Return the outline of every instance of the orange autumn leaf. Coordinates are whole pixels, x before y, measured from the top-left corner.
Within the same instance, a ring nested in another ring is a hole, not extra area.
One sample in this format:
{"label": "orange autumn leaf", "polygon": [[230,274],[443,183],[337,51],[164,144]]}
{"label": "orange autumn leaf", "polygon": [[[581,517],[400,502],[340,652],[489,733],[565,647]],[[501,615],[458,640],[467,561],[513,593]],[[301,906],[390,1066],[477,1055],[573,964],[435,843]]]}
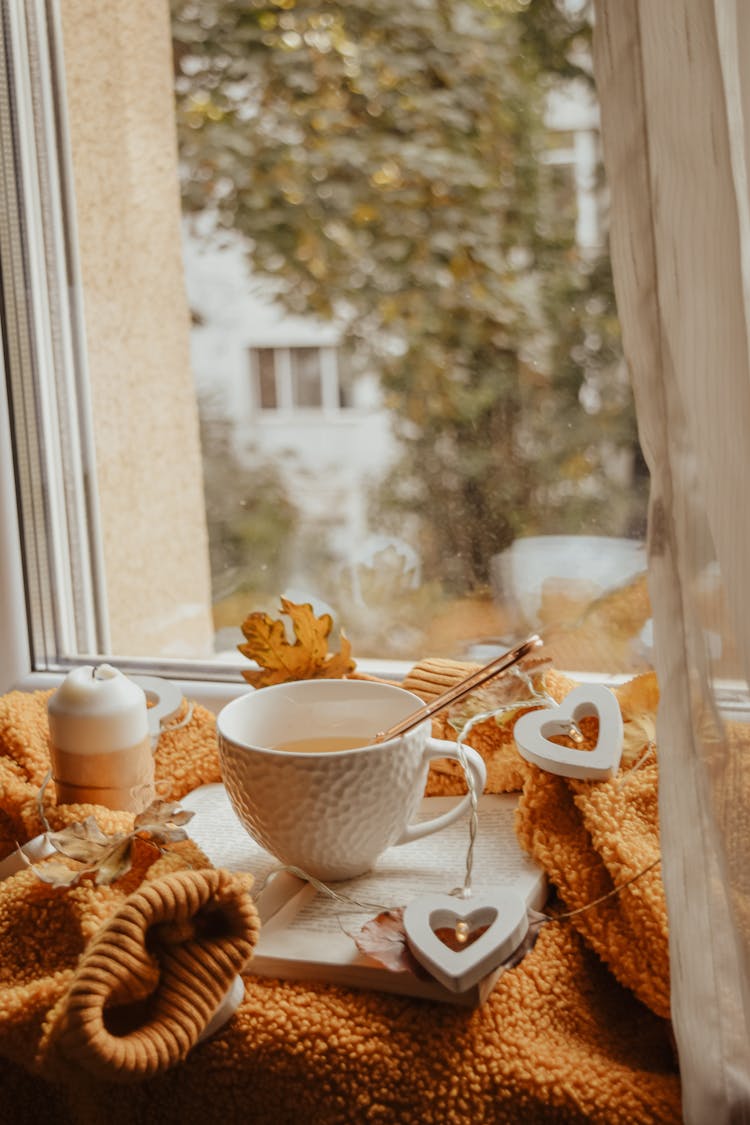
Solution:
{"label": "orange autumn leaf", "polygon": [[615,690],[625,722],[633,717],[645,713],[655,716],[659,700],[658,680],[654,671],[648,671],[619,686]]}
{"label": "orange autumn leaf", "polygon": [[632,766],[648,746],[656,743],[656,716],[659,698],[659,691],[656,673],[651,671],[637,677],[615,689],[623,719],[623,732],[624,736],[622,761],[625,766]]}
{"label": "orange autumn leaf", "polygon": [[241,627],[247,643],[237,646],[242,654],[259,665],[259,670],[242,672],[243,676],[252,686],[259,688],[294,680],[321,678],[341,678],[353,671],[356,665],[351,656],[351,647],[345,636],[341,633],[341,652],[328,653],[328,640],[333,624],[331,616],[326,613],[317,618],[310,603],[298,605],[281,597],[281,612],[290,618],[296,639],[292,644],[288,641],[284,622],[261,612],[254,612],[247,617]]}

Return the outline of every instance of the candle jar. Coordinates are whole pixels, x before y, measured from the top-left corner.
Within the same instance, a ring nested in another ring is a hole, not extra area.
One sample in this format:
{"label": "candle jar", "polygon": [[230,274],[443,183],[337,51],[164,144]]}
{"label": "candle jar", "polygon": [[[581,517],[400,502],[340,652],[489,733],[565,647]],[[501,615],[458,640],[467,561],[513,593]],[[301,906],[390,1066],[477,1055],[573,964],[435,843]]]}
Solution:
{"label": "candle jar", "polygon": [[154,770],[152,746],[147,719],[147,704],[144,690],[108,663],[97,667],[85,666],[72,670],[48,702],[51,762],[58,803],[88,803],[139,813],[154,799]]}

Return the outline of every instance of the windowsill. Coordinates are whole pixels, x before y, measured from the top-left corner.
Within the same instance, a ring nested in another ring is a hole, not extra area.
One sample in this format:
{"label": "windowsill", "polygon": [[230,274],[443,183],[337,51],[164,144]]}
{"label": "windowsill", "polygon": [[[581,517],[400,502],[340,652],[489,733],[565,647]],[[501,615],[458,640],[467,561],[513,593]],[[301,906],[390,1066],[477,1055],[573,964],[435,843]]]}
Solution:
{"label": "windowsill", "polygon": [[276,409],[268,408],[258,411],[253,417],[253,421],[263,425],[319,425],[321,421],[341,425],[361,422],[363,419],[377,415],[379,411],[374,409],[345,407],[341,408],[311,407],[297,407],[289,409]]}
{"label": "windowsill", "polygon": [[[246,664],[217,660],[208,664],[187,661],[163,663],[149,660],[120,660],[98,656],[76,659],[75,664],[96,663],[109,659],[122,671],[136,675],[161,676],[176,684],[185,696],[216,712],[227,703],[251,689],[242,676],[242,670],[248,668]],[[416,657],[414,662],[370,659],[357,662],[357,670],[363,674],[400,682],[416,661]],[[67,672],[67,667],[52,671],[31,671],[17,679],[13,686],[18,690],[27,691],[50,690],[59,686]]]}
{"label": "windowsill", "polygon": [[[185,679],[168,677],[177,686],[185,697],[205,707],[216,714],[226,705],[249,689],[246,683],[235,683],[227,681],[216,681]],[[64,673],[31,672],[15,684],[15,689],[28,692],[52,690],[58,687],[64,677]],[[145,668],[142,674],[147,674]]]}
{"label": "windowsill", "polygon": [[[243,679],[226,680],[192,678],[178,675],[164,676],[173,682],[186,697],[217,713],[225,705],[251,689]],[[414,664],[407,662],[379,661],[362,661],[357,669],[364,674],[400,681]],[[64,671],[54,672],[32,672],[24,676],[14,685],[18,690],[27,691],[50,690],[58,687],[65,675]],[[585,672],[565,671],[567,676],[579,683],[600,683],[613,688],[633,678],[628,674],[610,675]],[[143,662],[143,667],[134,666],[133,662],[118,662],[117,667],[134,674],[153,675],[165,674],[150,663]],[[736,716],[740,708],[738,698],[731,695],[731,685],[727,685],[726,692],[727,708]],[[750,712],[746,703],[742,709],[750,719]]]}

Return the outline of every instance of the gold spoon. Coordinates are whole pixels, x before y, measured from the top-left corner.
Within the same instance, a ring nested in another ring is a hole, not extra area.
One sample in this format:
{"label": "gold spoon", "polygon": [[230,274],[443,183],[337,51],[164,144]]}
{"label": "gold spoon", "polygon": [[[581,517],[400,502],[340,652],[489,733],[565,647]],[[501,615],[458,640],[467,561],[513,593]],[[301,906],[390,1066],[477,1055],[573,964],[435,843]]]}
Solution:
{"label": "gold spoon", "polygon": [[387,730],[379,732],[374,739],[374,743],[380,743],[399,736],[468,694],[490,678],[503,672],[518,662],[534,649],[542,645],[543,641],[538,635],[534,634],[514,648],[494,659],[484,666],[463,679],[427,704]]}

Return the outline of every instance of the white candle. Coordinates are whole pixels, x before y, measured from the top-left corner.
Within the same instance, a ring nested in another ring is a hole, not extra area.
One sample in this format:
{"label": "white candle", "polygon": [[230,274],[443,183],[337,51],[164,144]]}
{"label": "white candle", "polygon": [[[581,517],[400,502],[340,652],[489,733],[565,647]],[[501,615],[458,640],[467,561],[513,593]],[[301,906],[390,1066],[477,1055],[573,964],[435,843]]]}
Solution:
{"label": "white candle", "polygon": [[72,670],[50,699],[48,709],[52,766],[57,792],[58,803],[96,803],[115,809],[141,811],[154,797],[153,757],[148,725],[146,695],[140,687],[112,666],[104,664],[97,667],[85,666]]}

